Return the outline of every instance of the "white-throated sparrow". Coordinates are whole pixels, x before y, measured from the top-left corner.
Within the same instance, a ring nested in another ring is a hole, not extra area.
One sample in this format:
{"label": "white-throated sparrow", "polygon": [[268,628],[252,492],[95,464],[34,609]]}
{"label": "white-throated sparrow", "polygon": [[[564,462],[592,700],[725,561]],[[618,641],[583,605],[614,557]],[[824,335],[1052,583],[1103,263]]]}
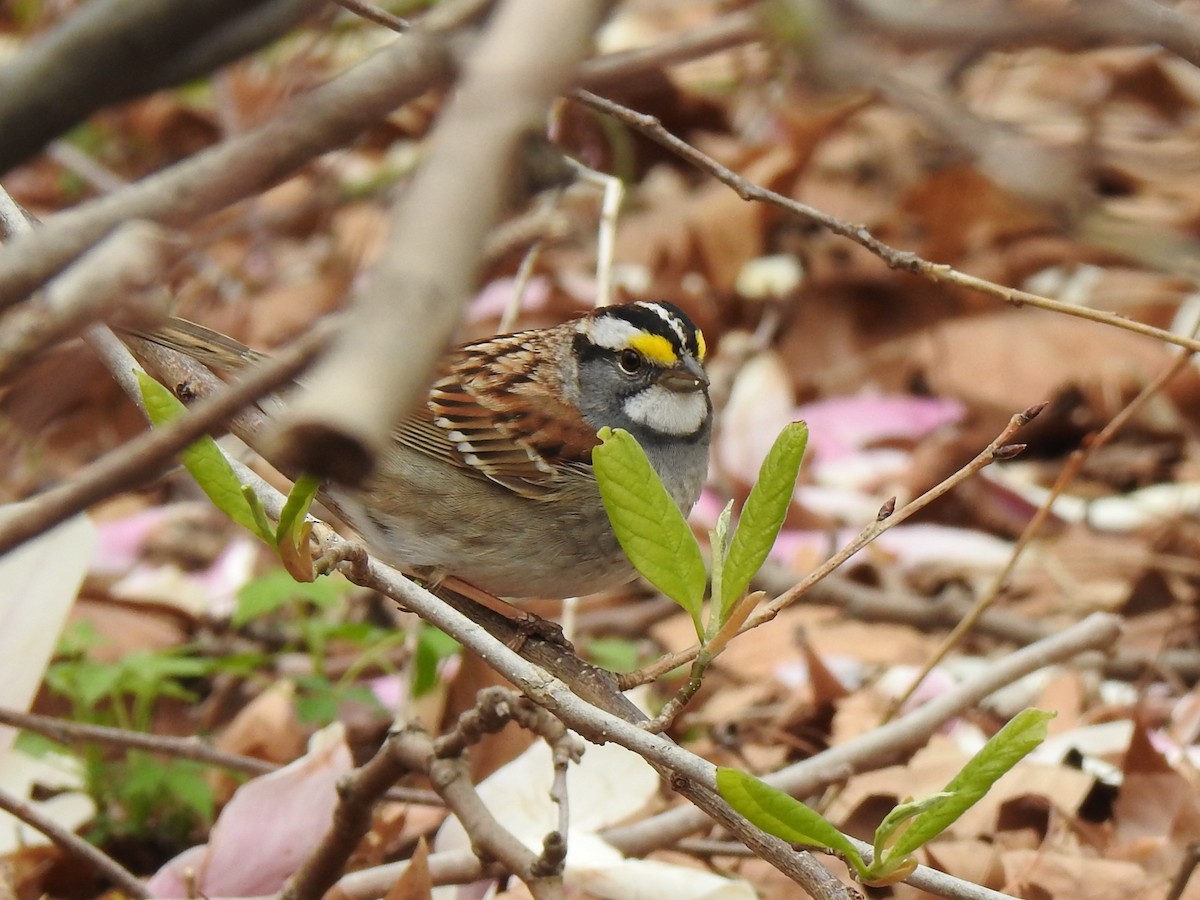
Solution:
{"label": "white-throated sparrow", "polygon": [[[449,573],[499,597],[563,597],[594,592],[628,581],[634,574],[610,527],[593,475],[591,456],[601,426],[626,429],[638,440],[669,492],[685,514],[696,501],[706,477],[712,420],[702,334],[681,309],[669,303],[642,302],[602,308],[557,326],[492,337],[457,347],[442,361],[426,402],[395,428],[395,445],[363,488],[333,492],[340,506],[370,522],[355,522],[383,560],[434,578]],[[258,356],[225,336],[180,320],[146,337],[219,368],[237,368]]]}

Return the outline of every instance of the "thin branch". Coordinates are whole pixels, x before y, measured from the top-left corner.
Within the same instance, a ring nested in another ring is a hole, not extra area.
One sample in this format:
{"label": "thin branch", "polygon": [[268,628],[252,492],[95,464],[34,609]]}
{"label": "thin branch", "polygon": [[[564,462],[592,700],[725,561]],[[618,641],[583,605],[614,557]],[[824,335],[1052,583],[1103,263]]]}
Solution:
{"label": "thin branch", "polygon": [[[805,796],[861,771],[899,761],[926,744],[930,736],[947,721],[969,709],[994,692],[1039,669],[1077,657],[1087,651],[1109,647],[1119,639],[1122,625],[1117,617],[1098,612],[1042,641],[996,660],[985,672],[963,683],[903,717],[835,747],[764,777],[765,782],[796,796]],[[681,807],[628,826],[609,829],[601,836],[627,854],[640,855],[671,845],[705,826],[708,820],[700,810]],[[936,890],[925,885],[939,881],[932,871],[922,868],[906,881],[912,885],[951,897],[945,882]]]}
{"label": "thin branch", "polygon": [[426,158],[392,215],[389,243],[364,290],[354,300],[343,329],[316,366],[307,385],[269,436],[269,458],[283,466],[350,484],[360,483],[393,439],[392,426],[411,410],[460,320],[461,309],[471,294],[485,236],[507,201],[517,156],[532,124],[542,121],[555,97],[572,81],[608,5],[600,0],[563,0],[549,5],[539,0],[505,0],[488,20],[486,30],[465,65],[463,76],[428,141]]}
{"label": "thin branch", "polygon": [[245,377],[211,398],[201,401],[186,415],[162,428],[152,430],[136,437],[89,466],[71,479],[25,503],[0,525],[0,554],[45,531],[106,497],[144,483],[169,465],[178,452],[201,436],[218,430],[233,416],[252,402],[291,381],[303,370],[328,339],[327,329],[317,328],[304,334],[269,360],[249,371]]}
{"label": "thin branch", "polygon": [[411,771],[421,769],[392,751],[399,736],[392,734],[370,760],[343,778],[338,785],[338,800],[329,829],[319,845],[290,877],[279,893],[280,900],[319,900],[338,878],[351,854],[372,825],[374,806],[397,780]]}
{"label": "thin branch", "polygon": [[408,20],[398,17],[366,0],[333,0],[333,2],[354,14],[364,19],[399,33],[405,33],[411,26]]}
{"label": "thin branch", "polygon": [[395,108],[448,81],[453,69],[449,46],[443,34],[415,29],[353,68],[293,102],[284,113],[259,128],[194,155],[180,163],[105,196],[49,217],[42,229],[18,237],[0,250],[0,309],[21,300],[120,223],[136,218],[173,226],[184,226],[276,183],[317,155],[345,145]]}
{"label": "thin branch", "polygon": [[594,90],[607,90],[615,85],[633,80],[649,71],[683,63],[757,41],[762,37],[762,29],[757,8],[751,8],[732,12],[689,31],[683,32],[651,46],[624,51],[591,60],[585,67],[580,83]]}
{"label": "thin branch", "polygon": [[[472,851],[448,851],[428,855],[427,863],[431,881],[436,886],[451,884],[468,884],[486,878],[503,876],[507,873],[503,866],[495,861],[484,865]],[[374,900],[384,895],[410,867],[410,861],[406,860],[349,873],[342,877],[326,896],[333,900]]]}
{"label": "thin branch", "polygon": [[1189,365],[1192,357],[1191,352],[1179,351],[1176,359],[1148,384],[1093,437],[1071,453],[1045,500],[1023,529],[1005,564],[966,613],[943,639],[932,655],[925,661],[904,692],[893,701],[887,712],[886,719],[892,718],[911,697],[928,674],[976,627],[984,613],[993,605],[1008,582],[1019,559],[1047,522],[1055,501],[1074,480],[1090,457],[1115,437],[1144,406]]}
{"label": "thin branch", "polygon": [[1164,900],[1180,900],[1190,880],[1193,873],[1200,861],[1200,845],[1193,841],[1188,846],[1183,858],[1181,861]]}
{"label": "thin branch", "polygon": [[0,381],[27,364],[30,359],[50,345],[76,334],[88,324],[118,311],[126,319],[160,317],[166,307],[165,292],[161,288],[163,270],[183,248],[181,240],[163,229],[145,222],[132,222],[123,224],[58,276],[37,297],[6,315],[0,323]]}
{"label": "thin branch", "polygon": [[[772,620],[781,612],[796,602],[815,585],[838,569],[848,560],[886,531],[904,521],[999,458],[1010,458],[1023,449],[1023,445],[1013,445],[1009,443],[1013,435],[1041,411],[1044,403],[1013,416],[1005,428],[976,457],[950,476],[898,510],[893,511],[887,503],[877,519],[866,526],[855,538],[789,589],[785,591],[756,612],[738,629],[738,634],[743,634]],[[640,670],[621,676],[620,683],[624,689],[652,681],[670,671],[696,658],[701,651],[699,644],[684,650],[666,655]]]}
{"label": "thin branch", "polygon": [[1160,44],[1194,65],[1200,66],[1200,27],[1195,18],[1154,0],[1089,0],[1086,6],[1064,7],[1060,10],[1022,8],[1009,3],[983,4],[940,4],[932,8],[874,0],[835,0],[830,7],[845,17],[846,25],[860,32],[868,29],[886,37],[891,44],[925,50],[935,47],[1014,47],[1040,45],[1076,48],[1100,44]]}
{"label": "thin branch", "polygon": [[74,10],[62,23],[36,41],[28,41],[4,69],[0,82],[0,121],[5,122],[0,138],[0,171],[6,171],[38,151],[47,141],[66,131],[103,106],[198,77],[283,35],[311,12],[317,0],[212,0],[206,3],[177,4],[174,0],[95,0]]}
{"label": "thin branch", "polygon": [[96,870],[127,896],[138,898],[147,898],[151,896],[144,883],[113,859],[88,842],[58,824],[31,805],[0,788],[0,808],[43,834],[70,855],[81,860]]}
{"label": "thin branch", "polygon": [[1183,336],[1111,313],[1057,301],[960,272],[947,265],[933,263],[910,251],[902,251],[879,240],[863,226],[844,221],[747,180],[665,129],[656,117],[642,114],[583,90],[575,90],[571,97],[632,127],[731,188],[744,200],[763,202],[823,227],[862,246],[884,261],[889,267],[914,274],[934,282],[952,284],[991,296],[1015,306],[1031,306],[1123,329],[1195,352],[1200,351],[1200,340]]}
{"label": "thin branch", "polygon": [[[112,747],[141,750],[174,758],[184,759],[252,775],[263,775],[278,770],[282,766],[258,758],[225,752],[209,746],[198,739],[151,734],[106,726],[90,725],[0,707],[0,724],[38,734],[63,744],[94,743]],[[408,788],[393,788],[385,794],[385,799],[396,802],[441,807],[443,802],[433,792]]]}
{"label": "thin branch", "polygon": [[[892,586],[885,590],[857,583],[846,577],[836,574],[815,585],[806,595],[806,602],[834,606],[850,617],[869,622],[875,621],[902,624],[927,631],[952,629],[971,609],[971,602],[948,594],[934,597],[920,597]],[[1136,679],[1148,671],[1164,672],[1188,685],[1200,681],[1200,652],[1186,647],[1157,651],[1119,647],[1104,657],[1100,669],[1107,677],[1128,680]],[[1003,609],[992,607],[984,612],[975,630],[979,633],[1022,646],[1050,637],[1059,630],[1057,625],[1033,621]],[[776,592],[787,590],[795,583],[794,574],[769,562],[757,578],[762,586]]]}

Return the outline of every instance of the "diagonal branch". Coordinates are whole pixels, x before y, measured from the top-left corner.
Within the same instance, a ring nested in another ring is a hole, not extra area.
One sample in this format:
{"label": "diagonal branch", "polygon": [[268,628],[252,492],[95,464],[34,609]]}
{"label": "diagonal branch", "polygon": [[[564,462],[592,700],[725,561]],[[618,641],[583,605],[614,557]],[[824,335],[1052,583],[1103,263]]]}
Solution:
{"label": "diagonal branch", "polygon": [[392,426],[410,411],[458,324],[461,310],[472,290],[485,235],[506,204],[517,176],[518,155],[528,133],[541,129],[551,102],[570,84],[608,5],[600,0],[562,0],[550,5],[538,0],[506,0],[492,16],[456,92],[431,135],[426,159],[393,215],[390,241],[365,291],[356,298],[341,333],[313,371],[310,383],[283,419],[271,442],[276,450],[266,455],[288,467],[352,484],[363,480],[392,440]]}

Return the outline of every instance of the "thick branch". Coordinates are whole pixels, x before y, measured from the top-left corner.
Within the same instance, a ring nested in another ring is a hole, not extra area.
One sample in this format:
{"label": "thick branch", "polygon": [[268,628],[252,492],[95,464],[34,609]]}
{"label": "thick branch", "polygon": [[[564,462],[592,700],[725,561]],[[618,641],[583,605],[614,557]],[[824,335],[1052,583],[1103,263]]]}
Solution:
{"label": "thick branch", "polygon": [[185,225],[274,184],[313,157],[346,144],[392,110],[449,79],[453,65],[446,41],[439,35],[415,29],[355,67],[298,100],[280,116],[257,129],[202,152],[181,163],[120,190],[51,217],[40,230],[19,236],[0,251],[0,309],[17,302],[124,220],[139,218],[174,226]]}
{"label": "thick branch", "polygon": [[64,22],[40,40],[31,42],[0,73],[0,173],[20,163],[99,108],[199,76],[278,38],[316,8],[319,0],[209,0],[203,3],[179,3],[174,0],[94,0],[77,8]]}
{"label": "thick branch", "polygon": [[315,369],[308,389],[297,399],[273,441],[281,464],[353,484],[367,475],[392,438],[392,426],[410,410],[458,324],[461,309],[470,294],[485,235],[502,210],[516,177],[517,155],[528,132],[542,129],[549,104],[572,81],[607,5],[599,0],[562,0],[550,5],[538,0],[507,0],[494,14],[457,90],[430,139],[427,160],[394,213],[389,246],[373,273],[369,287],[356,299],[343,331]]}

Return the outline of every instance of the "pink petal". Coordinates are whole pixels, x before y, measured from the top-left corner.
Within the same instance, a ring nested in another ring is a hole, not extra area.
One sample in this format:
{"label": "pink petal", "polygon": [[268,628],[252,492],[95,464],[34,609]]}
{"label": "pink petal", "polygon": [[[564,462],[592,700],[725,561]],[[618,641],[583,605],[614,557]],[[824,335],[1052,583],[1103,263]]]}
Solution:
{"label": "pink petal", "polygon": [[186,891],[169,889],[181,881],[185,867],[196,871],[195,888],[209,898],[269,894],[277,891],[321,841],[331,825],[338,797],[336,787],[339,780],[354,767],[341,724],[335,724],[313,736],[308,754],[281,769],[240,786],[219,816],[206,847],[192,848],[165,865],[148,884],[155,896],[185,897]]}
{"label": "pink petal", "polygon": [[960,421],[965,411],[964,405],[956,400],[898,395],[861,395],[831,398],[802,405],[793,412],[792,417],[806,421],[810,430],[809,450],[821,458],[835,458],[884,439],[917,439],[944,425]]}

